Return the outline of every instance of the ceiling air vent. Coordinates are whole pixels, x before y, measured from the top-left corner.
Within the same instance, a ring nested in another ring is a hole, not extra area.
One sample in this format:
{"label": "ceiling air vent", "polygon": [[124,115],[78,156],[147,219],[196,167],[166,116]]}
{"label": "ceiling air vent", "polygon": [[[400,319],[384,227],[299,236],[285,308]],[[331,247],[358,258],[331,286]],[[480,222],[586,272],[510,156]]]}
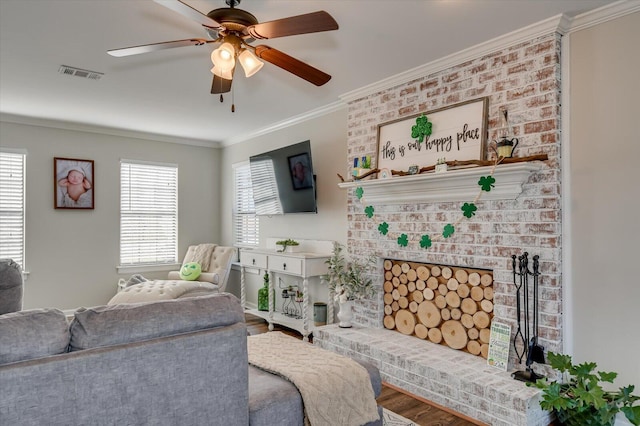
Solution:
{"label": "ceiling air vent", "polygon": [[68,75],[80,77],[89,79],[94,80],[99,80],[104,74],[104,73],[77,68],[64,65],[61,65],[59,69],[59,73],[64,75]]}

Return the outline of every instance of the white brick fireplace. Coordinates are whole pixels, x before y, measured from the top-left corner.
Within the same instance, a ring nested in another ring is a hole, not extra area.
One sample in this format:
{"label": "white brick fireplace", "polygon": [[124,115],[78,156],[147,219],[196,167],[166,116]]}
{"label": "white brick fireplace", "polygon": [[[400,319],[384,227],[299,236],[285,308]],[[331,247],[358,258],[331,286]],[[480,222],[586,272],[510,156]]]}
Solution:
{"label": "white brick fireplace", "polygon": [[[488,141],[496,140],[501,135],[499,111],[506,108],[519,144],[514,156],[547,154],[549,159],[528,169],[516,194],[482,198],[475,216],[458,224],[454,236],[423,250],[419,244],[421,234],[438,234],[445,224],[454,222],[460,215],[460,200],[437,196],[416,202],[386,203],[382,200],[366,201],[368,183],[363,181],[365,203],[375,205],[375,221],[367,216],[352,187],[348,189],[348,252],[351,257],[365,257],[372,254],[381,259],[394,259],[492,270],[494,279],[494,319],[516,327],[516,298],[510,256],[527,252],[540,258],[539,340],[546,350],[562,351],[561,211],[560,150],[560,37],[554,25],[511,43],[504,39],[502,47],[483,46],[463,52],[458,58],[447,58],[426,68],[424,74],[390,88],[345,96],[349,106],[347,169],[353,162],[353,158],[368,155],[376,159],[378,125],[394,120],[485,96],[489,98]],[[487,367],[484,359],[382,328],[384,314],[381,290],[377,299],[355,304],[355,328],[345,330],[330,325],[313,334],[318,345],[377,362],[385,380],[418,395],[489,424],[502,425],[535,425],[548,423],[548,417],[538,409],[535,391],[510,378],[509,374]],[[389,231],[408,234],[409,244],[405,247],[378,232],[377,223],[389,223]],[[496,189],[500,189],[500,166],[496,170]],[[382,272],[376,276],[376,283],[382,289],[383,277]],[[513,363],[515,356],[512,348],[512,370],[525,368]],[[445,174],[438,178],[446,188],[448,178]],[[395,185],[402,185],[403,177],[393,177]],[[425,192],[434,184],[424,181]],[[492,158],[492,151],[486,147],[487,159]]]}

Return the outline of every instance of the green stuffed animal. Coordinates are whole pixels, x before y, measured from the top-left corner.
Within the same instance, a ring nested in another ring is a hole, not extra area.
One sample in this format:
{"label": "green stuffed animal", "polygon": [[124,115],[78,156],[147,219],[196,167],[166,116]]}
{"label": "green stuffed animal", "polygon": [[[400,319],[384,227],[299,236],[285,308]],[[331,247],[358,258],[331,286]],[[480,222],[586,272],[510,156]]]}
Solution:
{"label": "green stuffed animal", "polygon": [[182,267],[180,271],[180,279],[190,281],[196,280],[200,276],[201,272],[201,265],[196,262],[188,262],[190,263],[185,263]]}

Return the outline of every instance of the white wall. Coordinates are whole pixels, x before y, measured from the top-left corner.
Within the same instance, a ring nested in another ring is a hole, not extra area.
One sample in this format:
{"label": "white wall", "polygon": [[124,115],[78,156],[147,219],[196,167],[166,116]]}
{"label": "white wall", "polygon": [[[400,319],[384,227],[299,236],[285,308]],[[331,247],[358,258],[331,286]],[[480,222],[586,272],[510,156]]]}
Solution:
{"label": "white wall", "polygon": [[570,169],[571,188],[570,211],[571,243],[572,257],[570,266],[573,277],[570,296],[573,307],[573,349],[575,361],[597,361],[599,370],[619,372],[616,385],[634,384],[640,390],[640,318],[637,305],[640,301],[640,284],[638,280],[638,245],[640,241],[640,223],[637,212],[640,207],[638,184],[640,177],[638,161],[640,157],[640,140],[638,129],[640,90],[639,76],[640,62],[637,43],[640,38],[640,13],[633,14],[573,33],[570,37]]}
{"label": "white wall", "polygon": [[[260,240],[263,247],[267,237],[287,237],[303,239],[335,240],[345,244],[347,233],[347,192],[338,188],[337,172],[344,176],[347,168],[347,114],[346,107],[331,113],[224,148],[221,162],[223,183],[221,204],[230,208],[224,208],[221,214],[222,219],[221,232],[223,244],[232,243],[231,207],[233,200],[233,177],[232,164],[249,160],[249,156],[310,139],[314,172],[317,176],[318,214],[291,214],[276,216],[260,216]],[[257,299],[257,290],[262,284],[262,276],[254,275],[247,278],[247,301],[254,304]],[[239,296],[239,273],[235,270],[230,277],[228,290]]]}
{"label": "white wall", "polygon": [[[115,294],[118,278],[128,278],[130,274],[119,275],[116,270],[119,260],[119,201],[120,191],[119,162],[121,158],[153,161],[178,164],[179,200],[179,261],[183,257],[189,244],[219,241],[220,149],[207,148],[54,128],[2,122],[0,126],[0,140],[3,147],[23,148],[28,151],[26,181],[26,270],[30,272],[25,284],[24,309],[47,306],[67,309],[104,304]],[[95,210],[55,210],[53,200],[53,157],[63,157],[95,160]],[[144,273],[146,277],[166,278],[166,273]]]}

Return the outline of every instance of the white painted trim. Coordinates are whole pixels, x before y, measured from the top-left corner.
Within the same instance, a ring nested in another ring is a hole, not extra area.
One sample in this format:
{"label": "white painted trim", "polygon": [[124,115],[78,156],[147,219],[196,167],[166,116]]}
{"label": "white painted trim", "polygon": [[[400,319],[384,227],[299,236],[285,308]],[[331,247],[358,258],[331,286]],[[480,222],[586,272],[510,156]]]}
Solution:
{"label": "white painted trim", "polygon": [[0,113],[0,122],[29,125],[33,126],[58,129],[101,134],[145,140],[157,142],[163,142],[202,147],[217,148],[221,146],[219,142],[186,138],[182,137],[142,132],[124,129],[65,121],[18,115],[4,113]]}
{"label": "white painted trim", "polygon": [[604,23],[611,20],[633,13],[640,10],[640,0],[621,0],[616,2],[579,15],[572,19],[570,28],[570,32],[573,32]]}
{"label": "white painted trim", "polygon": [[381,91],[439,72],[468,61],[476,59],[531,39],[561,31],[561,24],[565,24],[566,20],[562,14],[555,16],[504,35],[468,48],[380,81],[341,95],[340,99],[348,103]]}
{"label": "white painted trim", "polygon": [[155,272],[172,271],[176,271],[180,269],[182,265],[179,262],[174,264],[152,265],[120,266],[122,265],[117,266],[117,272],[120,274],[130,274],[146,272]]}
{"label": "white painted trim", "polygon": [[[432,202],[467,201],[477,196],[479,191],[478,181],[480,177],[489,175],[493,166],[485,166],[454,170],[441,173],[432,173],[394,177],[387,179],[378,179],[339,183],[338,186],[342,189],[362,187],[364,194],[361,201],[364,204],[371,204],[378,205]],[[488,192],[483,192],[479,201],[496,200],[515,200],[523,190],[523,186],[531,173],[540,170],[544,164],[540,162],[504,164],[497,166],[493,175],[496,179],[495,187]]]}
{"label": "white painted trim", "polygon": [[22,148],[16,148],[4,147],[0,146],[0,152],[2,152],[14,154],[19,154],[27,156],[28,155],[28,151],[26,149]]}
{"label": "white painted trim", "polygon": [[340,99],[347,103],[370,95],[449,68],[460,64],[535,38],[557,32],[561,34],[565,34],[617,18],[640,10],[640,0],[622,0],[574,17],[572,20],[565,15],[558,15],[479,44],[388,78],[341,95]]}
{"label": "white painted trim", "polygon": [[149,165],[163,167],[178,168],[179,165],[176,163],[169,163],[152,161],[140,160],[133,159],[121,158],[120,163],[143,165]]}
{"label": "white painted trim", "polygon": [[560,64],[561,68],[561,126],[560,133],[561,155],[561,198],[562,206],[561,229],[562,247],[561,253],[562,263],[562,319],[563,353],[573,355],[573,346],[574,332],[573,317],[574,305],[572,295],[573,285],[572,262],[572,248],[571,219],[572,212],[571,205],[571,175],[570,148],[571,144],[570,125],[570,41],[565,35],[561,42]]}
{"label": "white painted trim", "polygon": [[270,125],[252,132],[228,139],[222,142],[222,146],[227,146],[235,144],[282,129],[313,119],[338,111],[347,107],[347,105],[341,101],[337,101],[307,112],[291,117],[279,122],[274,123]]}

